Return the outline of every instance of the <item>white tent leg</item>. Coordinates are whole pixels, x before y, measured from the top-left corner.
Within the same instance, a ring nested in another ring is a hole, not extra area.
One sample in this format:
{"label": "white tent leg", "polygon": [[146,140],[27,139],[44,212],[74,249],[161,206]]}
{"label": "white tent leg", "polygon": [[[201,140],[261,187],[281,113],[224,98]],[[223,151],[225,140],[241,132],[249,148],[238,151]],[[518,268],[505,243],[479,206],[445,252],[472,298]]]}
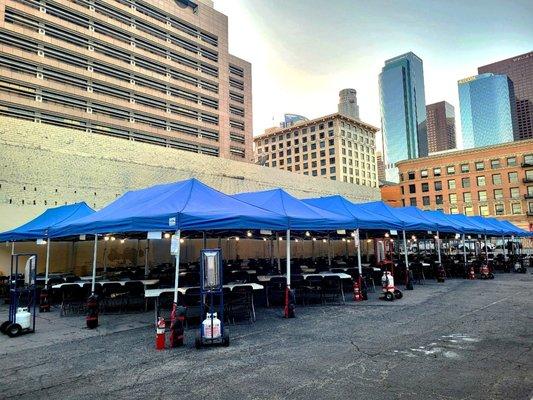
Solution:
{"label": "white tent leg", "polygon": [[98,236],[99,235],[95,234],[94,246],[93,257],[92,282],[91,280],[91,294],[94,295],[95,293],[95,284],[96,276],[97,256],[97,252]]}
{"label": "white tent leg", "polygon": [[177,303],[178,299],[178,295],[179,273],[180,257],[181,239],[181,230],[177,230],[176,232],[177,240],[178,244],[175,257],[176,261],[175,274],[174,298],[173,299],[174,303]]}
{"label": "white tent leg", "polygon": [[50,238],[47,238],[47,245],[46,256],[45,275],[45,287],[47,287],[48,283],[49,270],[50,258],[50,242],[51,242]]}
{"label": "white tent leg", "polygon": [[144,274],[146,278],[149,274],[148,257],[150,240],[148,238],[147,241],[145,251],[145,259]]}
{"label": "white tent leg", "polygon": [[441,264],[441,257],[440,240],[439,231],[437,231],[436,244],[437,249],[438,259],[439,264]]}
{"label": "white tent leg", "polygon": [[290,230],[289,228],[286,232],[286,241],[287,239],[286,248],[286,268],[287,286],[290,290],[291,280],[291,255],[290,234]]}
{"label": "white tent leg", "polygon": [[465,235],[463,232],[462,238],[463,248],[464,262],[465,268],[467,265],[467,259],[466,246]]}

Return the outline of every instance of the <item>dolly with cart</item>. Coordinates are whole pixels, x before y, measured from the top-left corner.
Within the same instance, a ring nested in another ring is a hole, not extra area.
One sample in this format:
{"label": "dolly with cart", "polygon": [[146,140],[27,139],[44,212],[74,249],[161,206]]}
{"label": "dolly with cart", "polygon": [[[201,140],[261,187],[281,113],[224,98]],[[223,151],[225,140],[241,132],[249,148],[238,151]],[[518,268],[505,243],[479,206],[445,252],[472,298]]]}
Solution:
{"label": "dolly with cart", "polygon": [[201,274],[200,285],[201,307],[201,318],[205,318],[201,324],[195,339],[195,347],[199,349],[204,346],[213,345],[218,345],[229,346],[229,333],[224,323],[223,275],[223,270],[221,253],[221,249],[203,249],[201,252]]}
{"label": "dolly with cart", "polygon": [[[11,257],[11,267],[9,283],[10,283],[9,293],[10,297],[9,312],[9,319],[0,325],[0,331],[10,337],[16,337],[22,334],[31,333],[35,333],[36,306],[37,302],[36,289],[36,278],[37,258],[37,254],[13,254]],[[21,256],[27,258],[24,271],[24,280],[19,279],[19,265]]]}

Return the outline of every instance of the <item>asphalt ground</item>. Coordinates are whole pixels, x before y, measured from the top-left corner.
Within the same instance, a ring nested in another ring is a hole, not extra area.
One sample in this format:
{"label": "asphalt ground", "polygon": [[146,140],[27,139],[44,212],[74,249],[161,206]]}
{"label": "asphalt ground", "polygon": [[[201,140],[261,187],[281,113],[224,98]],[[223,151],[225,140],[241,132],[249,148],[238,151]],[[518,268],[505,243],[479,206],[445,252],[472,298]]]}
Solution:
{"label": "asphalt ground", "polygon": [[[39,316],[36,333],[12,339],[0,335],[0,399],[169,399],[465,399],[531,399],[533,395],[533,307],[533,275],[528,274],[498,274],[493,281],[448,280],[442,285],[430,280],[405,294],[403,299],[388,303],[377,299],[377,294],[371,294],[368,302],[296,308],[297,318],[289,320],[281,318],[281,309],[257,309],[257,323],[230,325],[231,343],[229,347],[194,349],[194,329],[186,331],[186,346],[176,349],[154,350],[155,333],[152,313],[101,316],[99,329],[85,330],[83,317],[59,317],[57,311]],[[1,320],[5,320],[7,308],[0,309]]]}

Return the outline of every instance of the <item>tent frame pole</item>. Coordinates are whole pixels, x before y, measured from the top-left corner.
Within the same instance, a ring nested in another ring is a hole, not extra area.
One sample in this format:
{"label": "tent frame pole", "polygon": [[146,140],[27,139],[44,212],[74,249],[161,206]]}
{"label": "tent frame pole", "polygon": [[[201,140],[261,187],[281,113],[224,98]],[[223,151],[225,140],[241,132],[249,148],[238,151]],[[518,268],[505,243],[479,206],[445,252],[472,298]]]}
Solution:
{"label": "tent frame pole", "polygon": [[146,278],[149,274],[148,257],[150,242],[150,241],[151,240],[147,239],[145,250],[145,259],[144,274]]}
{"label": "tent frame pole", "polygon": [[487,235],[485,233],[484,237],[484,241],[485,251],[486,258],[487,264],[489,259],[488,252],[487,239]]}
{"label": "tent frame pole", "polygon": [[357,253],[358,267],[359,276],[362,277],[362,264],[361,255],[360,236],[360,232],[359,228],[357,228],[355,237],[354,238],[354,243],[357,249]]}
{"label": "tent frame pole", "polygon": [[467,261],[466,246],[465,235],[463,232],[462,236],[463,250],[463,254],[464,266],[466,269],[467,265]]}
{"label": "tent frame pole", "polygon": [[436,245],[437,249],[438,259],[439,264],[443,263],[442,262],[441,260],[441,256],[440,239],[439,232],[437,229],[436,238]]}
{"label": "tent frame pole", "polygon": [[404,254],[406,269],[406,270],[407,275],[409,272],[409,268],[408,253],[407,243],[406,238],[406,234],[405,230],[402,230],[403,240],[404,250]]}
{"label": "tent frame pole", "polygon": [[286,229],[286,242],[287,240],[286,247],[286,275],[287,287],[290,291],[291,281],[291,248],[290,241],[291,233],[290,229]]}
{"label": "tent frame pole", "polygon": [[95,234],[94,244],[93,257],[93,267],[92,271],[91,290],[91,294],[94,295],[95,293],[95,286],[96,274],[97,256],[98,238],[98,234]]}
{"label": "tent frame pole", "polygon": [[178,243],[175,256],[176,263],[175,272],[175,280],[174,293],[173,302],[177,305],[178,297],[179,273],[180,258],[181,242],[181,230],[179,229],[174,233],[177,237],[177,243]]}
{"label": "tent frame pole", "polygon": [[51,242],[50,238],[47,238],[46,260],[45,271],[45,287],[47,287],[48,283],[49,270],[50,258],[50,242]]}

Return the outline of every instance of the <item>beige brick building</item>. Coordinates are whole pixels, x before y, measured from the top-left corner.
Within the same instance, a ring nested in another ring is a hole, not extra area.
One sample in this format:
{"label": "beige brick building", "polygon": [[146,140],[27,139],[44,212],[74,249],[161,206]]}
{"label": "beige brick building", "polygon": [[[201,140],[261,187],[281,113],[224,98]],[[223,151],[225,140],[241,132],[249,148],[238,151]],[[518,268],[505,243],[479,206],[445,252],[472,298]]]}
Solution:
{"label": "beige brick building", "polygon": [[252,147],[251,64],[228,53],[228,21],[226,16],[214,10],[211,1],[137,0],[0,0],[0,114],[54,125],[65,126],[89,133],[97,133],[199,153],[252,162]]}
{"label": "beige brick building", "polygon": [[418,207],[423,209],[442,210],[448,213],[463,213],[467,215],[491,216],[508,220],[524,229],[533,231],[533,139],[465,150],[445,152],[422,158],[402,161],[396,164],[399,169],[400,177],[401,205]]}
{"label": "beige brick building", "polygon": [[337,113],[319,118],[303,122],[287,128],[268,129],[264,134],[254,137],[254,151],[256,163],[266,166],[312,176],[325,178],[373,188],[378,188],[377,165],[375,147],[375,134],[379,129],[360,121]]}
{"label": "beige brick building", "polygon": [[[128,190],[145,187],[158,183],[175,181],[196,177],[207,184],[227,193],[233,193],[281,187],[298,197],[311,197],[340,194],[356,202],[379,200],[379,189],[301,175],[237,161],[192,153],[136,141],[128,141],[109,136],[82,132],[68,128],[5,117],[0,117],[0,232],[15,227],[43,212],[47,208],[72,202],[86,201],[92,208],[101,208]],[[66,244],[61,253],[54,252],[54,270],[59,270],[72,256],[72,251]],[[90,247],[80,244],[80,251],[76,250],[76,258],[85,271],[90,265]],[[10,247],[0,243],[0,272],[8,266]],[[161,254],[168,255],[168,247],[159,244]],[[33,252],[36,246],[20,247]],[[38,248],[41,255],[45,248]],[[259,255],[265,250],[261,248]]]}

